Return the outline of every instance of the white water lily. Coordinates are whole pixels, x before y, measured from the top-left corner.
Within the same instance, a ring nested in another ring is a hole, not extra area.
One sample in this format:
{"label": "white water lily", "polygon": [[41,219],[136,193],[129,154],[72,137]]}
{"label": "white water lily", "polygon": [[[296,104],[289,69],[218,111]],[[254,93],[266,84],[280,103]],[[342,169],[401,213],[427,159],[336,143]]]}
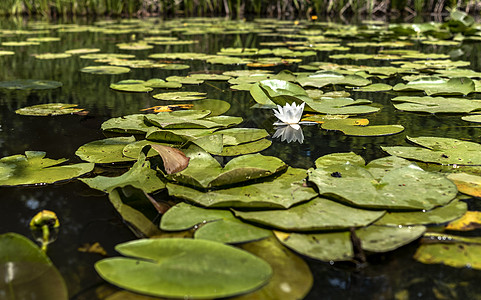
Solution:
{"label": "white water lily", "polygon": [[294,102],[291,104],[287,103],[284,107],[277,105],[278,110],[273,109],[275,116],[282,122],[275,122],[274,125],[288,125],[294,129],[299,130],[300,128],[299,124],[315,124],[317,123],[300,121],[304,109],[305,103],[298,105]]}

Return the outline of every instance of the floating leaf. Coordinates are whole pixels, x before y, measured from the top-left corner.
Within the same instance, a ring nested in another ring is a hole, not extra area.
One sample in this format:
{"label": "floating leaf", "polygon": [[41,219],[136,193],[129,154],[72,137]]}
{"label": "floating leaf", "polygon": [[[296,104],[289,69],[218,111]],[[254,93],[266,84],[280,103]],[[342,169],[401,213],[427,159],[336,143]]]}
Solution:
{"label": "floating leaf", "polygon": [[416,112],[439,113],[467,113],[479,110],[481,110],[481,100],[473,100],[461,98],[432,97],[414,97],[402,96],[391,99],[394,103],[393,104],[396,109],[404,111]]}
{"label": "floating leaf", "polygon": [[162,93],[153,95],[153,98],[161,100],[163,100],[170,101],[168,100],[177,101],[187,101],[205,99],[206,97],[205,98],[206,93],[198,92],[169,92],[167,93]]}
{"label": "floating leaf", "polygon": [[46,60],[53,59],[62,59],[71,57],[71,54],[65,53],[44,53],[40,54],[34,54],[33,56],[38,59]]}
{"label": "floating leaf", "polygon": [[385,252],[394,250],[415,240],[422,236],[426,230],[426,227],[422,226],[384,226],[373,225],[356,230],[356,235],[361,241],[361,245],[362,249],[372,252]]}
{"label": "floating leaf", "polygon": [[44,252],[39,249],[32,241],[21,235],[14,233],[6,233],[0,235],[0,247],[2,255],[0,257],[0,271],[3,275],[4,279],[0,285],[0,293],[4,299],[31,299],[32,295],[39,299],[56,299],[63,300],[69,299],[68,294],[67,287],[61,275]]}
{"label": "floating leaf", "polygon": [[243,222],[235,218],[230,219],[225,219],[205,224],[195,231],[194,237],[197,239],[202,239],[232,244],[249,242],[266,238],[272,235],[271,231]]}
{"label": "floating leaf", "polygon": [[[368,167],[349,163],[341,156],[327,155],[316,160],[317,169],[309,169],[309,181],[315,183],[321,195],[329,195],[334,196],[338,199],[351,205],[374,208],[393,209],[429,209],[449,203],[457,195],[457,188],[443,175],[424,171],[416,166],[404,166],[386,170],[379,179],[373,176],[381,174],[377,171],[372,175]],[[337,165],[330,161],[326,166],[323,161],[330,158],[338,161]]]}
{"label": "floating leaf", "polygon": [[93,170],[94,165],[89,163],[81,163],[72,165],[56,166],[57,165],[67,161],[67,159],[62,159],[56,160],[45,158],[46,153],[39,151],[26,151],[24,155],[16,155],[0,158],[0,185],[6,186],[23,185],[44,184],[48,184],[70,179],[83,175]]}
{"label": "floating leaf", "polygon": [[75,154],[85,161],[104,164],[118,162],[135,161],[136,158],[127,157],[123,155],[123,148],[127,145],[136,141],[134,137],[117,137],[115,138],[109,138],[95,141],[85,144],[78,148]]}
{"label": "floating leaf", "polygon": [[448,164],[465,165],[481,165],[481,145],[473,142],[459,140],[450,138],[434,137],[419,137],[415,138],[407,137],[407,140],[425,148],[415,147],[406,147],[402,146],[388,147],[380,147],[385,151],[392,155],[415,160],[446,165]]}
{"label": "floating leaf", "polygon": [[[183,298],[216,298],[232,296],[253,291],[266,284],[272,275],[272,269],[266,262],[245,251],[219,243],[203,240],[181,239],[171,238],[173,239],[144,239],[117,245],[116,250],[121,253],[132,258],[111,258],[102,260],[96,263],[95,268],[103,278],[111,283],[136,292],[153,296]],[[211,266],[218,266],[216,269]]]}
{"label": "floating leaf", "polygon": [[383,83],[374,83],[376,84],[372,84],[365,86],[361,87],[358,89],[359,91],[368,92],[388,91],[392,90],[393,87],[390,85]]}
{"label": "floating leaf", "polygon": [[130,72],[130,68],[114,66],[89,66],[82,68],[80,71],[85,73],[102,74],[110,75],[121,74]]}
{"label": "floating leaf", "polygon": [[308,202],[295,206],[289,209],[285,210],[251,211],[244,211],[234,210],[235,215],[247,221],[264,225],[286,231],[305,231],[328,230],[334,230],[365,226],[380,218],[386,211],[372,211],[354,208],[329,200],[322,198],[316,198]]}
{"label": "floating leaf", "polygon": [[69,114],[73,114],[84,110],[80,108],[75,108],[79,105],[74,104],[56,103],[50,103],[48,104],[43,104],[37,105],[21,108],[15,111],[16,113],[21,115],[36,116],[53,116]]}
{"label": "floating leaf", "polygon": [[134,114],[115,118],[112,118],[102,123],[101,128],[102,130],[107,131],[122,133],[133,134],[143,134],[147,133],[152,126],[145,123],[145,114]]}
{"label": "floating leaf", "polygon": [[447,205],[427,211],[401,212],[388,212],[379,220],[374,224],[381,225],[397,226],[400,225],[419,225],[442,224],[460,218],[467,210],[467,206],[465,202],[455,200]]}
{"label": "floating leaf", "polygon": [[305,170],[301,169],[289,168],[286,172],[274,179],[269,180],[240,187],[235,187],[205,192],[202,192],[192,188],[169,183],[168,185],[169,195],[196,203],[206,207],[239,207],[252,208],[256,207],[269,208],[287,208],[295,204],[307,201],[317,196],[317,194],[312,188],[303,186],[303,181],[306,176]]}
{"label": "floating leaf", "polygon": [[429,264],[444,264],[452,267],[461,268],[471,268],[481,270],[481,245],[477,244],[459,243],[443,243],[441,238],[441,242],[432,244],[424,244],[419,247],[414,255],[414,259],[415,259],[422,263]]}
{"label": "floating leaf", "polygon": [[403,131],[404,127],[401,125],[379,125],[361,126],[352,124],[351,119],[340,119],[336,120],[332,119],[330,120],[326,120],[322,126],[323,129],[330,130],[338,130],[343,132],[344,134],[352,136],[380,136],[391,135],[399,133]]}
{"label": "floating leaf", "polygon": [[293,250],[301,254],[318,260],[327,261],[341,261],[353,259],[354,254],[349,232],[324,233],[314,234],[284,233],[275,231],[275,235],[281,243]]}
{"label": "floating leaf", "polygon": [[297,82],[303,86],[310,86],[314,87],[321,88],[327,85],[337,85],[360,86],[365,86],[371,84],[371,81],[360,76],[356,75],[343,75],[339,73],[330,71],[319,71],[313,74],[305,75],[298,76]]}
{"label": "floating leaf", "polygon": [[136,163],[125,173],[116,177],[112,177],[98,176],[94,178],[81,178],[80,180],[88,185],[92,188],[108,193],[112,191],[115,188],[129,185],[142,190],[148,193],[151,193],[165,188],[165,184],[157,177],[157,172],[150,168],[150,162],[146,161],[146,157],[144,153],[141,153]]}
{"label": "floating leaf", "polygon": [[177,149],[170,147],[157,144],[152,144],[151,146],[154,150],[158,152],[161,157],[163,161],[164,167],[167,174],[171,174],[179,172],[183,170],[188,166],[190,158],[186,157],[184,153]]}
{"label": "floating leaf", "polygon": [[400,83],[395,85],[393,88],[394,91],[424,91],[428,96],[433,95],[466,95],[475,91],[475,87],[474,82],[470,79],[466,77],[462,77],[452,78],[448,80],[438,77],[432,76],[430,77],[425,77],[414,80],[406,84]]}
{"label": "floating leaf", "polygon": [[60,83],[62,82],[45,80],[25,79],[21,80],[5,81],[0,81],[0,88],[15,90],[28,90],[35,89],[33,90],[54,89],[60,87],[64,84]]}
{"label": "floating leaf", "polygon": [[145,85],[145,81],[141,80],[137,80],[131,79],[129,80],[123,80],[116,83],[114,83],[110,84],[110,88],[115,90],[133,92],[149,92],[153,90],[153,88]]}
{"label": "floating leaf", "polygon": [[481,228],[481,212],[477,211],[466,211],[466,213],[460,218],[456,220],[451,222],[446,226],[446,230],[467,231],[473,230]]}
{"label": "floating leaf", "polygon": [[470,195],[476,197],[481,197],[481,176],[478,176],[465,173],[454,173],[448,175],[447,178],[454,182],[457,187],[459,192]]}
{"label": "floating leaf", "polygon": [[189,165],[184,171],[167,176],[168,179],[176,182],[189,185],[200,188],[207,188],[233,184],[264,177],[272,175],[283,170],[288,167],[279,159],[269,156],[264,156],[260,154],[250,154],[234,158],[230,161],[222,168],[218,162],[209,154],[196,147],[190,147],[185,153],[190,159]]}
{"label": "floating leaf", "polygon": [[257,153],[266,149],[271,146],[272,142],[266,139],[262,139],[255,141],[232,146],[224,146],[221,153],[218,155],[225,156],[235,156],[253,153]]}

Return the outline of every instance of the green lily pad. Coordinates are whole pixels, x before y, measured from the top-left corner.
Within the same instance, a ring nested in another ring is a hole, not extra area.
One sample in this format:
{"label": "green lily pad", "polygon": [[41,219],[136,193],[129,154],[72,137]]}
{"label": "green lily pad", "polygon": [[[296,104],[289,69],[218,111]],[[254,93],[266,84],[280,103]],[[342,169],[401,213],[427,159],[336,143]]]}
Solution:
{"label": "green lily pad", "polygon": [[192,108],[190,109],[197,110],[209,110],[212,112],[208,115],[210,116],[217,116],[221,115],[229,110],[231,106],[228,102],[222,100],[210,99],[205,99],[201,100],[198,100],[192,103]]}
{"label": "green lily pad", "polygon": [[359,88],[358,91],[369,92],[388,91],[392,90],[393,87],[390,85],[383,83],[375,83],[373,84],[372,84],[365,86]]}
{"label": "green lily pad", "polygon": [[37,105],[21,108],[15,111],[16,113],[21,115],[36,116],[53,116],[69,114],[73,114],[84,110],[80,108],[75,108],[79,105],[74,104],[56,103],[50,103],[48,104],[43,104]]}
{"label": "green lily pad", "polygon": [[46,80],[24,79],[8,81],[0,81],[0,88],[3,88],[13,90],[28,90],[35,89],[33,90],[54,89],[60,87],[64,84],[60,83],[62,82]]}
{"label": "green lily pad", "polygon": [[139,80],[131,79],[129,80],[123,80],[116,83],[114,83],[110,84],[110,88],[115,90],[133,92],[149,92],[153,90],[153,88],[145,85],[145,81],[143,80]]}
{"label": "green lily pad", "polygon": [[272,141],[265,139],[261,139],[255,141],[241,144],[232,146],[224,146],[221,153],[218,155],[223,156],[235,156],[253,153],[257,153],[266,149],[272,145]]}
{"label": "green lily pad", "polygon": [[444,206],[425,211],[403,212],[388,212],[379,220],[374,224],[381,225],[396,226],[400,225],[404,226],[417,225],[443,224],[461,217],[467,210],[467,206],[465,202],[456,200]]}
{"label": "green lily pad", "polygon": [[386,252],[394,250],[415,240],[422,236],[426,230],[426,227],[422,226],[384,226],[373,225],[356,230],[356,235],[361,241],[361,245],[362,249],[372,252]]}
{"label": "green lily pad", "polygon": [[351,119],[330,119],[332,120],[327,120],[322,124],[322,128],[326,130],[337,130],[341,131],[345,134],[351,136],[383,136],[396,134],[402,132],[405,128],[401,125],[373,125],[365,126],[353,125],[349,120]]}
{"label": "green lily pad", "polygon": [[109,138],[101,140],[90,142],[79,147],[75,153],[79,157],[83,160],[90,162],[103,164],[119,162],[124,162],[135,161],[135,158],[127,157],[123,155],[123,148],[127,145],[136,141],[132,135],[131,137],[123,137]]}
{"label": "green lily pad", "polygon": [[130,68],[114,66],[89,66],[82,68],[80,71],[85,73],[100,74],[110,75],[121,74],[130,72]]}
{"label": "green lily pad", "polygon": [[475,92],[475,85],[473,81],[469,78],[465,77],[458,77],[447,80],[439,77],[432,76],[430,77],[424,77],[411,81],[406,84],[402,83],[396,84],[393,88],[394,91],[424,91],[428,96],[435,95],[466,95],[470,93]]}
{"label": "green lily pad", "polygon": [[0,50],[0,56],[6,56],[13,55],[16,53],[13,51]]}
{"label": "green lily pad", "polygon": [[145,114],[134,114],[115,118],[112,118],[102,123],[101,128],[102,130],[107,131],[122,133],[133,134],[144,134],[148,132],[152,127],[145,123]]}
{"label": "green lily pad", "polygon": [[[329,195],[334,196],[340,200],[356,206],[387,209],[429,209],[449,203],[457,194],[456,186],[443,175],[424,171],[416,166],[405,166],[387,169],[380,178],[373,177],[382,173],[377,172],[371,173],[369,165],[365,167],[360,164],[352,164],[343,157],[334,154],[319,158],[316,162],[317,169],[309,169],[309,180],[317,186],[321,195]],[[323,165],[323,161],[329,158],[329,164]],[[333,164],[332,160],[337,160],[338,164]]]}
{"label": "green lily pad", "polygon": [[289,209],[285,210],[251,211],[243,211],[235,210],[234,214],[238,217],[250,222],[256,223],[286,231],[304,231],[333,230],[346,229],[352,227],[360,227],[368,225],[383,216],[386,211],[373,211],[354,208],[323,198],[316,198],[308,202],[295,206]]}
{"label": "green lily pad", "polygon": [[101,50],[97,48],[77,48],[79,49],[74,49],[66,50],[65,53],[66,53],[74,55],[85,54],[89,53],[93,53],[100,52]]}
{"label": "green lily pad", "polygon": [[481,270],[481,244],[457,243],[442,243],[443,239],[437,243],[424,244],[419,247],[414,255],[414,259],[422,263],[429,264],[442,264],[458,268],[471,268]]}
{"label": "green lily pad", "polygon": [[107,62],[113,60],[124,59],[128,59],[135,58],[135,55],[130,54],[112,53],[88,53],[90,54],[85,54],[79,57],[82,59],[88,59],[98,61],[102,61]]}
{"label": "green lily pad", "polygon": [[57,160],[45,158],[46,153],[39,151],[26,151],[24,155],[16,155],[0,158],[0,185],[7,186],[23,185],[48,184],[70,179],[81,176],[93,170],[94,165],[90,163],[81,163],[72,165],[56,166],[67,161],[67,159],[59,159]]}
{"label": "green lily pad", "polygon": [[264,156],[260,154],[250,154],[237,157],[228,162],[223,169],[220,165],[211,155],[196,147],[191,146],[185,153],[190,158],[189,165],[185,170],[177,173],[168,175],[168,179],[175,182],[192,186],[199,188],[207,188],[223,186],[269,176],[284,170],[288,167],[279,159],[271,156]]}
{"label": "green lily pad", "polygon": [[[117,245],[115,250],[131,258],[111,258],[102,260],[96,263],[95,268],[101,277],[113,284],[138,293],[161,297],[190,298],[216,298],[232,296],[254,291],[267,283],[272,275],[272,269],[265,261],[243,250],[212,241],[173,238],[171,239],[144,239]],[[212,268],[212,266],[219,266],[219,268]]]}
{"label": "green lily pad", "polygon": [[69,299],[68,294],[67,287],[64,280],[61,275],[44,252],[30,240],[23,236],[15,233],[5,233],[0,235],[0,246],[2,254],[0,258],[0,270],[4,276],[5,281],[0,284],[0,293],[4,299],[31,299],[33,294],[37,299],[54,299],[65,300]]}
{"label": "green lily pad", "polygon": [[141,152],[137,162],[125,173],[117,177],[112,177],[98,176],[94,178],[81,178],[80,180],[92,188],[108,193],[112,191],[115,188],[129,185],[142,190],[149,194],[165,188],[165,184],[157,176],[157,172],[150,168],[150,162],[146,160],[146,155]]}
{"label": "green lily pad", "polygon": [[39,54],[34,54],[33,56],[38,59],[46,60],[53,59],[62,59],[71,57],[71,54],[65,53],[43,53]]}
{"label": "green lily pad", "polygon": [[308,75],[301,75],[297,77],[297,82],[303,86],[310,86],[314,87],[321,88],[328,85],[337,85],[360,86],[366,86],[372,83],[367,79],[357,75],[343,75],[339,73],[330,71],[319,71],[315,73]]}
{"label": "green lily pad", "polygon": [[180,202],[171,208],[161,217],[160,228],[167,231],[180,231],[190,229],[197,225],[208,223],[225,219],[231,219],[235,218],[231,212],[227,210],[217,209],[206,209]]}
{"label": "green lily pad", "polygon": [[195,231],[194,237],[197,239],[201,239],[214,241],[224,243],[233,244],[249,242],[267,238],[272,235],[271,231],[243,222],[235,218],[231,218],[205,224]]}
{"label": "green lily pad", "polygon": [[122,43],[116,44],[117,47],[122,50],[148,50],[153,48],[155,47],[144,42],[133,42],[131,43]]}
{"label": "green lily pad", "polygon": [[146,120],[158,127],[164,129],[168,129],[213,128],[223,128],[239,124],[243,120],[241,117],[223,116],[218,116],[208,117],[212,111],[208,110],[179,110],[181,111],[166,112],[162,112],[155,114],[146,115]]}
{"label": "green lily pad", "polygon": [[421,161],[429,163],[434,163],[446,165],[450,164],[463,165],[481,165],[481,145],[477,143],[449,138],[433,137],[419,137],[415,138],[407,137],[407,140],[422,147],[406,147],[402,146],[388,147],[380,147],[391,155],[399,156],[403,158]]}
{"label": "green lily pad", "polygon": [[280,242],[289,248],[301,254],[317,260],[326,261],[343,261],[353,259],[354,253],[349,232],[324,233],[312,234],[290,233],[274,232]]}
{"label": "green lily pad", "polygon": [[40,45],[40,43],[39,42],[27,41],[21,41],[15,42],[17,41],[13,41],[9,42],[2,42],[1,45],[4,46],[20,47],[27,46],[31,46]]}
{"label": "green lily pad", "polygon": [[393,104],[396,109],[404,111],[416,112],[439,113],[466,113],[481,110],[481,100],[473,100],[462,98],[433,97],[414,97],[403,96],[390,99],[394,102]]}
{"label": "green lily pad", "polygon": [[481,123],[481,114],[472,114],[474,115],[463,116],[461,119],[465,121],[477,123]]}
{"label": "green lily pad", "polygon": [[302,169],[290,168],[287,171],[276,178],[265,181],[244,186],[203,192],[192,188],[169,183],[167,185],[169,195],[196,203],[206,207],[216,207],[273,208],[288,208],[295,204],[307,201],[317,196],[317,193],[312,188],[303,186],[304,180],[306,176],[306,171]]}
{"label": "green lily pad", "polygon": [[153,98],[160,100],[171,101],[187,101],[205,99],[206,97],[205,98],[206,93],[198,92],[166,92],[162,93],[153,95]]}
{"label": "green lily pad", "polygon": [[268,136],[270,136],[265,129],[251,128],[230,128],[226,129],[219,130],[214,133],[218,134],[222,134],[223,140],[223,146],[233,146],[237,145],[251,142],[259,140]]}

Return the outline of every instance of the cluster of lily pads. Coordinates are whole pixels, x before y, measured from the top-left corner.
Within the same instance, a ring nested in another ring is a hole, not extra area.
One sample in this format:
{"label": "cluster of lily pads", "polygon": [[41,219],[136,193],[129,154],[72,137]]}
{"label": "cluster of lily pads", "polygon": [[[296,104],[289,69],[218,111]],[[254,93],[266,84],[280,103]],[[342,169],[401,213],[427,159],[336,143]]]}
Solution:
{"label": "cluster of lily pads", "polygon": [[[97,74],[126,74],[133,68],[188,69],[190,59],[212,64],[242,65],[255,68],[299,64],[299,72],[283,71],[276,74],[270,71],[255,69],[144,79],[126,79],[110,84],[113,91],[149,93],[164,104],[183,103],[151,108],[154,112],[133,114],[109,119],[100,126],[107,138],[82,145],[75,154],[86,163],[58,166],[66,160],[49,160],[44,152],[32,151],[0,159],[0,186],[44,184],[77,178],[92,188],[107,193],[113,206],[141,239],[116,246],[124,257],[101,259],[95,269],[106,280],[124,289],[152,296],[206,298],[235,296],[251,292],[260,299],[267,294],[276,299],[296,299],[304,297],[310,290],[313,278],[306,263],[295,253],[325,262],[346,261],[362,262],[366,255],[391,251],[422,238],[423,242],[414,255],[418,261],[481,269],[480,239],[434,232],[431,227],[448,224],[446,230],[470,230],[466,224],[480,224],[479,213],[468,210],[461,193],[479,197],[481,180],[481,145],[475,142],[435,137],[407,137],[415,146],[381,147],[388,156],[367,162],[355,153],[336,153],[318,157],[310,169],[295,168],[276,157],[258,154],[273,144],[266,129],[242,127],[242,117],[224,115],[230,108],[228,101],[209,99],[205,93],[173,90],[214,80],[226,81],[235,91],[249,91],[256,109],[301,105],[308,114],[294,123],[315,122],[324,130],[338,130],[347,135],[374,136],[397,134],[405,130],[401,124],[368,125],[369,121],[357,115],[377,113],[382,107],[369,100],[350,97],[357,92],[383,92],[397,94],[391,100],[396,110],[431,113],[466,113],[462,120],[480,122],[481,100],[470,99],[481,91],[480,73],[464,68],[468,62],[448,60],[452,55],[423,53],[407,48],[417,41],[427,45],[458,45],[463,41],[479,41],[479,26],[467,15],[454,11],[449,21],[442,24],[400,24],[385,26],[370,24],[363,27],[329,24],[289,23],[289,27],[277,28],[264,21],[237,23],[226,22],[221,25],[203,20],[187,24],[171,21],[157,27],[148,22],[103,22],[90,26],[58,25],[53,28],[59,32],[92,31],[107,34],[131,34],[133,42],[117,44],[118,49],[129,51],[151,50],[160,45],[190,45],[198,42],[184,37],[210,33],[221,34],[256,33],[260,36],[280,36],[288,41],[260,43],[266,48],[224,48],[214,54],[171,52],[150,54],[148,60],[138,60],[134,54],[101,53],[99,49],[72,49],[59,54],[44,53],[34,56],[39,59],[59,59],[77,55],[104,64],[84,67],[79,71]],[[83,109],[70,104],[52,103],[16,110],[21,115],[52,115],[78,113]],[[0,81],[0,89],[41,89],[62,87],[61,82],[38,80]],[[361,47],[383,47],[375,54],[329,54],[329,61],[313,61],[303,64],[303,59],[325,51],[346,51]],[[121,176],[89,176],[94,167],[123,166],[126,170]],[[383,66],[348,65],[332,63],[342,59],[383,61],[392,64]],[[38,37],[16,42],[3,42],[2,47],[24,46],[28,43],[57,42],[56,38]],[[284,132],[274,135],[290,141],[303,139]],[[2,36],[32,34],[2,30]],[[6,240],[25,243],[21,238],[2,236]],[[387,84],[400,77],[405,83]],[[1,51],[0,55],[14,55],[14,51]],[[51,262],[41,257],[43,265],[51,266]],[[141,33],[147,35],[138,41],[135,35]],[[378,41],[364,41],[374,36],[380,37]],[[184,39],[168,35],[173,32],[180,34]],[[37,34],[51,32],[39,27]],[[392,42],[394,36],[404,38]]]}

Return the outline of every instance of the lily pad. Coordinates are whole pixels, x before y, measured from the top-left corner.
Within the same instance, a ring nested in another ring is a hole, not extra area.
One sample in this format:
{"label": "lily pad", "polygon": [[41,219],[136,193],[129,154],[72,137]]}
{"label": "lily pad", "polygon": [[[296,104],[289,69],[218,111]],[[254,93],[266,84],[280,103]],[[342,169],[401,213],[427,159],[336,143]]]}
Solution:
{"label": "lily pad", "polygon": [[111,258],[102,260],[96,263],[95,267],[100,276],[113,284],[138,293],[161,297],[190,298],[216,298],[232,296],[254,291],[267,283],[272,275],[272,270],[268,263],[245,251],[219,243],[205,240],[179,239],[173,238],[171,239],[144,239],[117,245],[115,250],[131,258]]}
{"label": "lily pad", "polygon": [[321,88],[328,85],[337,85],[360,86],[366,86],[372,83],[367,79],[357,75],[343,75],[339,73],[330,71],[319,71],[315,73],[308,75],[302,75],[297,77],[297,82],[303,86],[310,86],[314,87]]}
{"label": "lily pad", "polygon": [[346,229],[352,227],[360,227],[368,225],[383,216],[386,211],[373,211],[354,208],[323,198],[316,198],[308,202],[295,206],[289,209],[285,210],[251,211],[243,211],[235,210],[233,214],[247,221],[279,229],[285,231],[304,231],[333,230]]}
{"label": "lily pad", "polygon": [[147,133],[152,126],[145,123],[145,114],[134,114],[115,118],[112,118],[102,123],[101,128],[102,130],[107,131],[122,133],[135,134],[143,134]]}
{"label": "lily pad", "polygon": [[101,74],[110,75],[121,74],[130,72],[130,68],[125,67],[111,66],[88,66],[83,68],[79,71],[86,73]]}
{"label": "lily pad", "polygon": [[345,134],[351,136],[383,136],[396,134],[402,132],[405,128],[401,125],[375,125],[365,126],[353,125],[349,120],[351,119],[340,119],[336,120],[332,119],[331,120],[327,120],[322,124],[322,128],[328,130],[337,130],[341,131]]}
{"label": "lily pad", "polygon": [[441,224],[446,223],[459,218],[467,211],[467,207],[466,202],[455,200],[447,205],[441,207],[426,211],[400,212],[388,212],[379,220],[374,224],[381,225],[396,226],[401,225],[403,226]]}
{"label": "lily pad", "polygon": [[204,99],[207,97],[205,97],[206,93],[198,92],[164,92],[166,93],[162,93],[153,95],[153,98],[160,100],[171,101],[188,101]]}
{"label": "lily pad", "polygon": [[13,90],[29,90],[33,89],[35,90],[54,89],[62,86],[63,84],[57,81],[43,80],[27,79],[20,80],[6,81],[0,81],[0,88],[3,88]]}
{"label": "lily pad", "polygon": [[461,268],[471,268],[481,270],[481,245],[477,244],[461,243],[462,242],[454,243],[449,243],[437,242],[439,243],[428,244],[424,244],[419,247],[414,255],[414,259],[415,259],[422,263],[429,264],[444,264],[452,267]]}
{"label": "lily pad", "polygon": [[264,177],[269,176],[284,170],[288,167],[279,159],[274,157],[266,156],[259,154],[250,154],[237,157],[230,161],[222,168],[218,162],[209,154],[197,147],[192,146],[184,152],[190,158],[189,166],[184,170],[178,173],[172,174],[167,176],[168,179],[175,182],[192,186],[199,188],[206,188],[217,187],[225,185],[231,185],[237,183]]}
{"label": "lily pad", "polygon": [[45,158],[46,153],[39,151],[26,151],[24,155],[16,155],[0,158],[0,185],[7,186],[23,185],[48,184],[70,179],[81,176],[93,170],[94,165],[90,163],[81,163],[72,165],[56,166],[67,161],[67,159],[59,159],[57,160]]}
{"label": "lily pad", "polygon": [[343,261],[353,259],[354,253],[349,232],[324,233],[312,234],[289,233],[277,232],[274,233],[280,242],[289,248],[301,254],[317,260],[326,261]]}
{"label": "lily pad", "polygon": [[82,159],[89,162],[104,164],[110,163],[135,161],[136,158],[127,157],[123,155],[123,148],[127,145],[136,141],[134,137],[117,137],[115,138],[109,138],[101,140],[90,142],[79,147],[75,153],[78,156]]}
{"label": "lily pad", "polygon": [[241,144],[232,146],[224,146],[221,153],[218,155],[223,156],[235,156],[253,153],[257,153],[266,149],[271,146],[272,142],[269,140],[265,139],[262,139],[255,141]]}
{"label": "lily pad", "polygon": [[153,90],[153,88],[145,85],[145,81],[141,80],[135,80],[131,79],[129,80],[123,80],[116,83],[114,83],[110,84],[110,88],[115,90],[133,92],[149,92]]}
{"label": "lily pad", "polygon": [[435,95],[466,95],[470,93],[475,92],[475,85],[473,81],[469,78],[465,77],[458,77],[447,80],[439,77],[432,76],[430,77],[425,77],[414,80],[406,84],[400,83],[395,85],[393,88],[394,91],[424,91],[428,96]]}
{"label": "lily pad", "polygon": [[457,187],[459,192],[476,197],[481,197],[481,176],[474,175],[465,173],[452,173],[447,176],[447,178],[454,182]]}
{"label": "lily pad", "polygon": [[31,299],[32,295],[40,299],[55,299],[64,300],[69,299],[68,294],[67,287],[61,275],[44,252],[30,240],[23,236],[15,233],[5,233],[0,236],[0,246],[2,254],[0,258],[0,271],[4,276],[4,280],[0,285],[0,293],[4,299]]}
{"label": "lily pad", "polygon": [[[367,168],[359,164],[352,164],[341,156],[327,155],[316,160],[317,169],[309,169],[309,180],[317,186],[321,195],[335,196],[339,200],[355,206],[388,209],[429,209],[449,203],[457,194],[457,190],[454,184],[442,175],[424,171],[416,166],[406,166],[389,169],[384,172],[380,178],[375,178],[380,172],[371,173],[368,164]],[[327,159],[331,159],[327,165],[322,162]],[[332,160],[338,159],[338,163],[334,165]]]}
{"label": "lily pad", "polygon": [[264,239],[272,235],[271,231],[243,222],[236,218],[231,218],[205,224],[195,231],[194,237],[197,239],[202,239],[231,244],[244,243]]}
{"label": "lily pad", "polygon": [[426,227],[422,226],[384,226],[373,225],[356,230],[356,235],[361,241],[361,245],[362,249],[372,252],[385,252],[394,250],[415,240],[422,236],[426,230]]}
{"label": "lily pad", "polygon": [[69,114],[73,114],[84,110],[80,108],[75,108],[79,105],[74,104],[56,103],[50,103],[48,104],[43,104],[37,105],[21,108],[15,111],[16,113],[21,115],[36,116],[53,116]]}
{"label": "lily pad", "polygon": [[407,140],[422,147],[406,147],[402,146],[388,147],[380,147],[385,151],[392,155],[398,156],[403,158],[421,161],[430,163],[434,163],[446,165],[450,164],[463,165],[481,165],[481,145],[477,143],[449,138],[433,137],[419,137],[415,138],[407,137]]}
{"label": "lily pad", "polygon": [[164,112],[144,116],[148,122],[162,129],[180,129],[223,128],[239,124],[243,120],[241,117],[223,116],[217,116],[209,117],[211,110],[180,110],[182,111]]}
{"label": "lily pad", "polygon": [[206,207],[217,207],[272,208],[288,208],[295,204],[307,201],[317,196],[317,194],[312,188],[303,186],[303,181],[306,176],[306,171],[302,169],[289,168],[286,172],[274,179],[269,180],[240,187],[235,187],[205,192],[199,191],[195,189],[170,183],[167,184],[169,195],[196,203]]}
{"label": "lily pad", "polygon": [[403,111],[435,113],[466,113],[481,110],[481,100],[473,100],[462,98],[433,97],[414,97],[402,96],[400,97],[396,97],[392,99],[395,108]]}
{"label": "lily pad", "polygon": [[112,191],[115,188],[129,185],[142,190],[147,193],[151,193],[165,188],[165,184],[157,177],[157,172],[150,168],[150,162],[146,160],[146,155],[141,152],[137,162],[125,173],[117,177],[112,177],[98,176],[94,178],[81,178],[80,180],[88,185],[92,188],[108,193]]}

